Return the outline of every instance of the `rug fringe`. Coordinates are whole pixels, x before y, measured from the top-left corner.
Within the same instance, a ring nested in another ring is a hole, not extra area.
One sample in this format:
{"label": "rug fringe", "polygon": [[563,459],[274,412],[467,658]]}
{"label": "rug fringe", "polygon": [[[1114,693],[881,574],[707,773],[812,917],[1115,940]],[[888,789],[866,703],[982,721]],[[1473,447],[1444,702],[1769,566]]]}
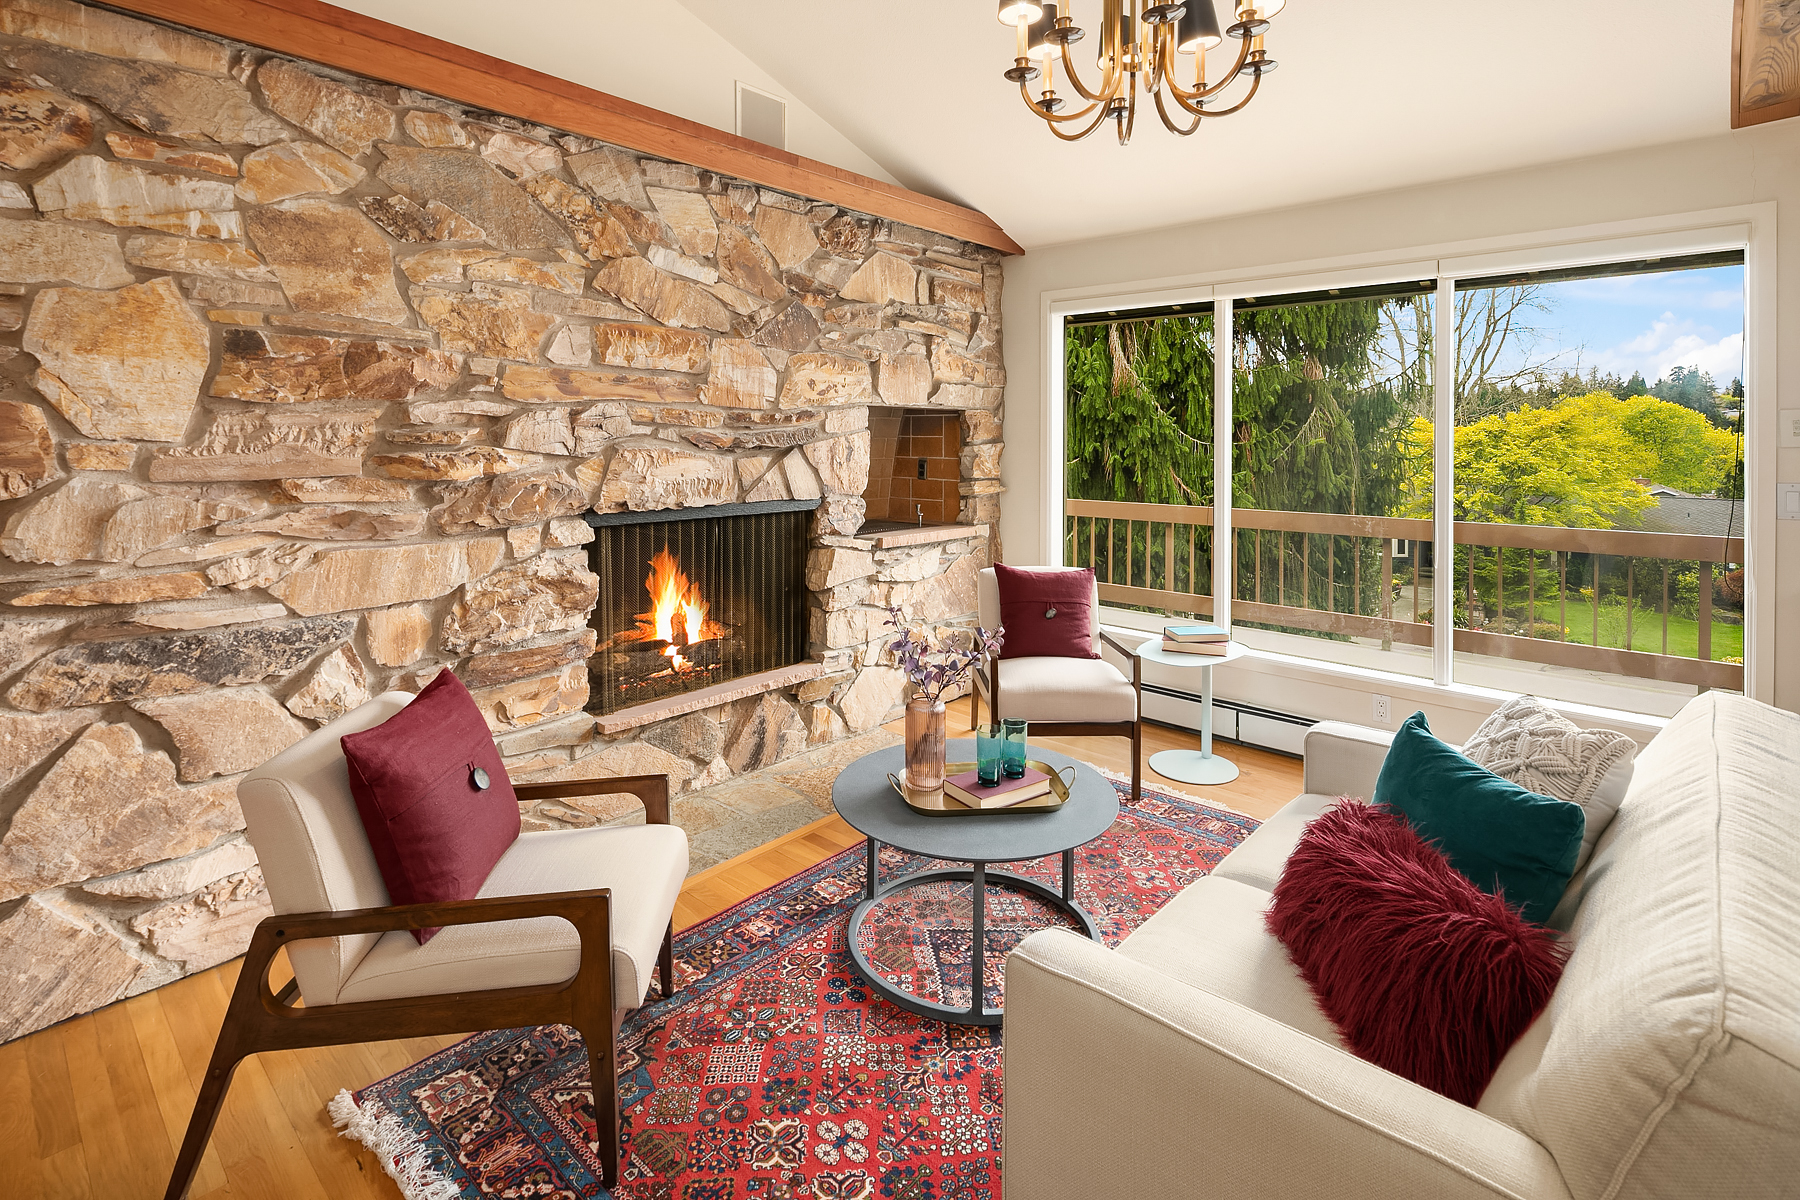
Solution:
{"label": "rug fringe", "polygon": [[358,1141],[378,1157],[406,1200],[460,1200],[461,1190],[434,1167],[424,1139],[412,1133],[400,1118],[388,1113],[374,1099],[360,1107],[349,1090],[340,1090],[326,1106],[334,1126],[340,1130],[340,1136]]}
{"label": "rug fringe", "polygon": [[[1147,782],[1143,786],[1149,789],[1208,807],[1219,808],[1235,814],[1261,820],[1243,810],[1223,802],[1216,798],[1198,796],[1159,782],[1153,785]],[[1131,775],[1084,762],[1084,764],[1091,767],[1112,782],[1129,785],[1131,781]]]}

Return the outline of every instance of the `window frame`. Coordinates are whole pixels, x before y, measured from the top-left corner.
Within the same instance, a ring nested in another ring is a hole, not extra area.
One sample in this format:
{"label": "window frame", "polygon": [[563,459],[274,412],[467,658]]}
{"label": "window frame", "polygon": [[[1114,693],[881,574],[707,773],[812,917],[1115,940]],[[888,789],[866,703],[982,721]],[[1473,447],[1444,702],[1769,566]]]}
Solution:
{"label": "window frame", "polygon": [[[1436,279],[1437,346],[1453,345],[1456,281],[1530,270],[1552,270],[1728,250],[1743,251],[1745,276],[1745,514],[1745,695],[1772,703],[1774,680],[1774,489],[1777,421],[1775,204],[1764,202],[1727,208],[1365,254],[1172,278],[1042,292],[1040,315],[1044,332],[1046,396],[1042,502],[1048,515],[1040,561],[1062,566],[1066,402],[1064,320],[1110,311],[1212,302],[1215,337],[1215,428],[1231,427],[1231,331],[1235,299]],[[1280,673],[1322,671],[1355,684],[1473,699],[1490,693],[1454,679],[1452,606],[1438,605],[1434,615],[1433,677],[1429,680],[1257,651],[1241,662]],[[1439,354],[1434,364],[1435,478],[1433,513],[1439,545],[1452,544],[1454,356]],[[1232,494],[1229,439],[1214,439],[1215,539],[1228,538]],[[1230,621],[1229,564],[1214,556],[1215,621]],[[1608,713],[1627,722],[1658,725],[1663,719],[1640,713]],[[1107,609],[1108,620],[1123,618],[1121,610]]]}

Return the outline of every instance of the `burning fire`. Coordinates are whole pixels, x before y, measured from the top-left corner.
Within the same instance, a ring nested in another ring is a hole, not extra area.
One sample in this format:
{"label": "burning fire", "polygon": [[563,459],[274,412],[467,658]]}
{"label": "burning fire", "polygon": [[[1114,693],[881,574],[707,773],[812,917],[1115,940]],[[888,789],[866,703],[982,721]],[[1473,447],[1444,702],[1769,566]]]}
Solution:
{"label": "burning fire", "polygon": [[661,654],[670,659],[673,671],[684,671],[691,665],[681,652],[682,648],[706,639],[721,636],[724,631],[717,623],[707,620],[708,605],[681,569],[675,557],[665,548],[650,560],[651,571],[645,582],[651,599],[651,612],[637,615],[639,639],[667,642]]}

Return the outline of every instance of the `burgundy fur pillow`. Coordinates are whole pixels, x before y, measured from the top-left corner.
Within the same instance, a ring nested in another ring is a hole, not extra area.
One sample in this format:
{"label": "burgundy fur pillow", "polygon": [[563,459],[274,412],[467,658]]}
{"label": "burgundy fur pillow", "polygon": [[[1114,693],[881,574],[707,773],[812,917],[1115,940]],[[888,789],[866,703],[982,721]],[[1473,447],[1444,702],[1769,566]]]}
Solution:
{"label": "burgundy fur pillow", "polygon": [[[522,828],[516,797],[484,719],[468,691],[450,670],[443,670],[402,710],[381,725],[340,737],[352,793],[392,905],[473,898]],[[412,931],[420,945],[436,935],[440,926]]]}
{"label": "burgundy fur pillow", "polygon": [[1501,898],[1479,890],[1391,808],[1346,798],[1311,822],[1286,864],[1265,919],[1352,1050],[1364,1059],[1468,1106],[1476,1104],[1506,1051],[1543,1009],[1559,980],[1567,953],[1546,928],[1527,922]]}

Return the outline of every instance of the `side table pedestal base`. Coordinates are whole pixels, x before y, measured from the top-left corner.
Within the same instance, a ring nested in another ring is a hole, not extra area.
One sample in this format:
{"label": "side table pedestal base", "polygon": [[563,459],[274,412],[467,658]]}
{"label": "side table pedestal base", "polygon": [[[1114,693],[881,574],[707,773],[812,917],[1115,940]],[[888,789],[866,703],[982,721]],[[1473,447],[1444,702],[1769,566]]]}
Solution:
{"label": "side table pedestal base", "polygon": [[1150,756],[1149,763],[1152,770],[1167,778],[1195,785],[1217,785],[1231,782],[1239,776],[1239,767],[1221,756],[1190,750],[1169,750]]}

